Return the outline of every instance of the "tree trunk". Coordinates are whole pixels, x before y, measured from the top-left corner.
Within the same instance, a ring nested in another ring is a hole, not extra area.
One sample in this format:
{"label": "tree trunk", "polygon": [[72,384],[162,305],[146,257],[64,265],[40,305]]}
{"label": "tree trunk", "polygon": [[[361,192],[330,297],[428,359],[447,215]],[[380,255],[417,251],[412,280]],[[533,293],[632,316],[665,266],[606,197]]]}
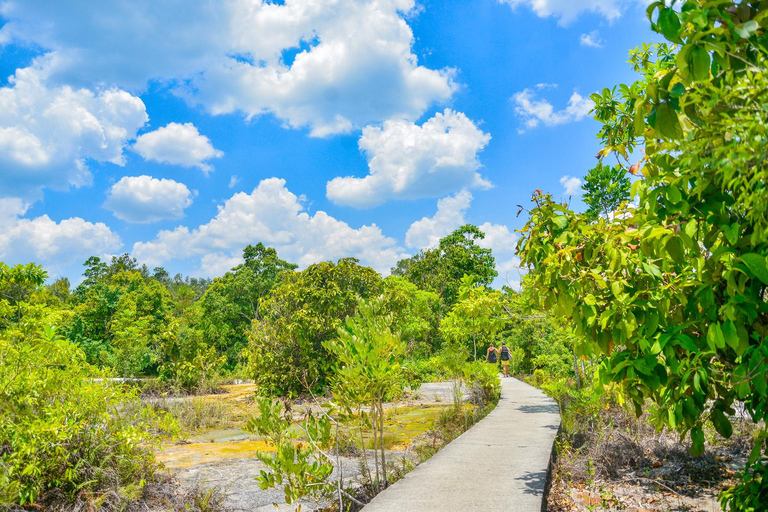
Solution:
{"label": "tree trunk", "polygon": [[383,441],[384,433],[384,416],[383,407],[381,399],[379,399],[379,412],[380,432],[379,439],[381,451],[381,457],[383,474],[384,488],[386,489],[388,485],[386,470],[385,449]]}
{"label": "tree trunk", "polygon": [[370,418],[372,427],[373,437],[374,467],[375,465],[376,480],[374,484],[377,494],[380,490],[379,460],[378,454],[377,435],[378,430],[376,414],[376,406],[372,404],[370,414]]}

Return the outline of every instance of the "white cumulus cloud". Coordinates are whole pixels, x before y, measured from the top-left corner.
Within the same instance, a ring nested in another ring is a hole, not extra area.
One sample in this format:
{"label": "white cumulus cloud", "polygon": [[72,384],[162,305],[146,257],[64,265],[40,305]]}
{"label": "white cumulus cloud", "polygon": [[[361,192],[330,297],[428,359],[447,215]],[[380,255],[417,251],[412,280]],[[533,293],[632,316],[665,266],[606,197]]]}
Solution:
{"label": "white cumulus cloud", "polygon": [[438,197],[466,187],[490,188],[491,184],[478,173],[480,163],[477,154],[489,143],[490,135],[482,132],[473,122],[462,113],[447,109],[442,113],[438,113],[420,126],[408,121],[386,121],[381,127],[369,126],[365,128],[359,141],[359,147],[366,154],[370,174],[363,178],[349,177],[337,177],[327,183],[327,197],[335,203],[360,208],[374,207],[392,199],[409,199],[425,197]]}
{"label": "white cumulus cloud", "polygon": [[444,237],[465,223],[464,214],[471,204],[473,197],[467,190],[463,190],[457,194],[440,199],[437,203],[437,211],[433,217],[425,217],[420,220],[413,222],[406,233],[406,245],[411,248],[420,249],[425,249],[437,246],[440,239]]}
{"label": "white cumulus cloud", "polygon": [[[420,249],[427,249],[436,247],[441,239],[459,227],[467,223],[465,215],[471,204],[473,197],[468,191],[464,190],[457,194],[440,199],[437,204],[437,210],[434,216],[426,217],[412,223],[406,234],[406,245],[411,248]],[[499,288],[506,285],[516,289],[520,288],[520,261],[516,254],[516,248],[517,236],[504,225],[485,222],[477,227],[485,234],[485,238],[477,242],[479,246],[491,249],[496,261],[496,268],[498,275],[492,286]]]}
{"label": "white cumulus cloud", "polygon": [[604,17],[609,20],[613,20],[620,17],[623,9],[631,0],[497,0],[501,3],[510,5],[513,9],[519,6],[524,6],[530,8],[538,17],[548,17],[553,16],[557,18],[560,25],[566,26],[573,22],[582,12],[594,12]]}
{"label": "white cumulus cloud", "polygon": [[263,180],[251,193],[237,193],[227,200],[212,220],[193,229],[183,226],[170,230],[161,230],[153,241],[135,243],[132,255],[150,266],[160,265],[172,259],[199,258],[214,254],[200,261],[200,276],[205,269],[221,269],[235,260],[245,245],[261,242],[276,249],[281,257],[305,267],[316,262],[352,256],[381,272],[387,272],[403,255],[394,240],[383,235],[377,225],[365,225],[356,229],[322,211],[310,215],[298,197],[287,189],[283,179],[272,178]]}
{"label": "white cumulus cloud", "polygon": [[511,99],[516,106],[515,111],[522,121],[524,127],[520,131],[537,127],[542,123],[546,126],[555,126],[582,120],[594,107],[592,100],[584,97],[574,91],[569,100],[568,104],[564,109],[556,110],[552,104],[544,99],[538,99],[532,89],[526,89],[515,94]]}
{"label": "white cumulus cloud", "polygon": [[602,48],[606,42],[600,37],[599,31],[595,30],[588,33],[581,34],[580,39],[580,45],[585,46],[596,48]]}
{"label": "white cumulus cloud", "polygon": [[414,37],[406,18],[414,9],[416,0],[287,0],[280,2],[261,0],[224,0],[220,2],[199,2],[138,0],[128,3],[103,2],[77,3],[43,0],[32,2],[2,2],[2,14],[7,23],[0,29],[0,41],[30,44],[58,54],[62,63],[54,77],[62,83],[91,85],[103,82],[132,90],[143,90],[151,79],[166,83],[193,104],[198,104],[215,114],[241,112],[249,118],[271,113],[292,128],[308,128],[315,137],[343,133],[392,118],[415,120],[433,104],[449,100],[456,89],[453,69],[432,70],[420,65],[412,49]]}
{"label": "white cumulus cloud", "polygon": [[45,215],[31,219],[22,218],[29,206],[18,198],[0,199],[0,261],[10,264],[35,262],[43,265],[52,277],[61,275],[64,269],[81,264],[91,255],[105,256],[119,250],[122,244],[119,236],[103,223],[92,223],[78,217],[65,219],[58,222]]}
{"label": "white cumulus cloud", "polygon": [[109,210],[118,218],[130,223],[149,223],[163,220],[183,218],[184,209],[192,204],[192,194],[186,185],[169,179],[158,179],[143,175],[134,177],[124,177],[114,184],[107,193],[107,199],[103,206]]}
{"label": "white cumulus cloud", "polygon": [[496,268],[498,275],[493,284],[494,287],[499,288],[505,285],[519,291],[522,277],[522,272],[520,266],[520,259],[516,253],[516,245],[518,237],[515,233],[510,231],[506,225],[494,224],[486,222],[479,226],[479,229],[484,232],[485,238],[477,242],[479,246],[491,249],[496,261]]}
{"label": "white cumulus cloud", "polygon": [[38,199],[44,187],[60,190],[90,184],[92,179],[88,166],[88,160],[124,165],[125,159],[123,151],[127,143],[148,120],[144,104],[139,98],[119,89],[103,89],[95,91],[64,86],[51,87],[46,83],[50,69],[55,57],[37,59],[32,66],[18,70],[9,79],[9,85],[0,89],[0,196],[15,196]]}
{"label": "white cumulus cloud", "polygon": [[567,175],[561,177],[559,181],[561,185],[563,185],[566,195],[577,195],[581,194],[581,189],[582,183],[581,179]]}
{"label": "white cumulus cloud", "polygon": [[197,167],[207,173],[213,169],[211,165],[204,161],[211,159],[223,157],[224,153],[214,148],[208,137],[200,134],[197,128],[191,123],[179,123],[171,122],[166,126],[144,134],[138,137],[132,148],[146,160],[186,167]]}

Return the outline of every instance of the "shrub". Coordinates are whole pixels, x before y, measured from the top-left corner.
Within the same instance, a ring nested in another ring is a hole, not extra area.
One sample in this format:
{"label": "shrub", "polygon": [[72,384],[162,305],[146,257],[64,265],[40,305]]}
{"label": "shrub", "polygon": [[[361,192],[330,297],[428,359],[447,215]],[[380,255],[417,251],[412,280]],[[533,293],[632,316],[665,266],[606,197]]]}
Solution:
{"label": "shrub", "polygon": [[156,468],[152,448],[161,433],[174,431],[173,421],[140,405],[135,393],[102,379],[85,361],[84,352],[57,334],[55,328],[47,327],[42,333],[26,334],[18,330],[0,332],[0,426],[0,505],[32,505],[51,490],[72,500],[78,494],[93,495],[110,490],[122,495],[131,488],[138,488],[153,477]]}
{"label": "shrub", "polygon": [[482,361],[474,361],[476,362],[467,363],[464,369],[464,377],[466,380],[472,396],[472,401],[477,405],[482,406],[488,403],[497,401],[500,395],[501,385],[498,373],[497,367],[486,363]]}

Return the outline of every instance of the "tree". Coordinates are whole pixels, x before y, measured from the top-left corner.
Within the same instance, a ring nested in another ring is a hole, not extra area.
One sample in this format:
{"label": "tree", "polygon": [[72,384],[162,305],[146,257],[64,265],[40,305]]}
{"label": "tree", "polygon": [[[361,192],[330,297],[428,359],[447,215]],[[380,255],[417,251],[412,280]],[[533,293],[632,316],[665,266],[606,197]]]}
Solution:
{"label": "tree", "polygon": [[296,395],[306,391],[307,386],[318,390],[326,385],[335,362],[323,346],[323,342],[337,336],[337,330],[348,316],[354,315],[357,305],[358,298],[368,298],[379,295],[382,289],[381,277],[372,268],[360,266],[355,258],[339,259],[337,264],[326,262],[311,265],[303,271],[284,274],[281,281],[262,302],[259,310],[261,319],[254,321],[249,332],[249,345],[245,355],[248,361],[248,370],[263,394],[283,395]]}
{"label": "tree", "polygon": [[[403,375],[402,362],[406,346],[391,330],[393,319],[385,310],[383,300],[379,298],[370,301],[360,300],[355,315],[349,317],[338,331],[338,338],[324,341],[323,346],[337,361],[334,391],[334,397],[348,408],[348,413],[357,412],[362,421],[372,427],[376,478],[374,484],[378,489],[387,487],[386,449],[383,442],[385,413],[383,405],[385,398],[403,389],[406,383]],[[362,406],[367,406],[367,413],[362,413]]]}
{"label": "tree", "polygon": [[608,166],[599,161],[597,166],[589,171],[581,188],[585,191],[582,201],[589,206],[586,212],[587,217],[596,218],[602,215],[607,217],[623,203],[630,199],[630,181],[627,175],[627,170],[620,165]]}
{"label": "tree", "polygon": [[259,307],[260,303],[280,280],[281,273],[293,271],[297,266],[279,258],[276,250],[259,243],[254,246],[249,245],[243,249],[244,262],[214,281],[207,289],[199,303],[202,310],[199,327],[203,332],[204,340],[227,356],[228,367],[234,367],[239,359],[240,354],[247,344],[247,333],[252,321],[260,319]]}
{"label": "tree", "polygon": [[423,290],[432,291],[440,296],[447,310],[457,301],[461,278],[465,275],[474,275],[480,285],[490,285],[498,274],[495,269],[495,260],[490,249],[481,247],[476,242],[485,238],[485,234],[475,226],[468,224],[457,229],[447,236],[441,239],[437,248],[423,251],[409,259],[401,260],[392,271],[392,275],[403,276]]}
{"label": "tree", "polygon": [[[115,368],[121,376],[155,375],[161,362],[161,347],[174,335],[171,327],[175,305],[167,289],[157,281],[143,276],[137,270],[111,273],[108,266],[106,271],[91,275],[89,285],[78,287],[72,319],[62,327],[63,334],[84,351],[88,362],[97,366]],[[121,263],[115,268],[126,268]]]}
{"label": "tree", "polygon": [[[768,215],[768,171],[765,164],[768,153],[768,2],[698,1],[686,1],[679,12],[659,1],[651,4],[648,11],[654,29],[675,44],[644,45],[631,53],[631,61],[643,79],[592,96],[596,119],[604,124],[599,135],[604,146],[600,156],[614,155],[627,162],[639,148],[645,153],[633,170],[643,177],[632,186],[639,206],[612,218],[592,222],[539,193],[518,245],[523,263],[534,268],[532,294],[541,306],[568,318],[584,341],[579,351],[605,357],[597,375],[602,383],[616,382],[639,415],[647,398],[656,403],[655,421],[690,436],[694,454],[704,450],[703,422],[709,421],[723,437],[730,437],[734,401],[742,401],[755,423],[768,419]],[[768,500],[768,434],[759,435],[739,485],[720,496],[730,510],[757,510]]]}
{"label": "tree", "polygon": [[408,346],[409,353],[430,353],[436,348],[439,341],[439,335],[438,331],[440,302],[438,295],[432,292],[421,290],[402,276],[389,276],[383,280],[382,300],[385,310],[393,316],[392,328]]}
{"label": "tree", "polygon": [[460,299],[443,319],[439,328],[445,338],[460,342],[472,341],[473,360],[477,360],[477,337],[481,336],[492,339],[494,334],[502,327],[503,323],[501,316],[502,307],[501,302],[501,292],[493,290],[486,290],[484,286],[476,286],[473,276],[465,276],[462,282],[462,288],[459,295]]}
{"label": "tree", "polygon": [[[46,273],[37,265],[17,265],[10,268],[0,262],[0,412],[0,444],[3,448],[0,460],[0,508],[16,508],[20,505],[40,508],[39,498],[52,490],[57,497],[73,500],[84,493],[92,496],[114,494],[129,487],[139,489],[157,470],[152,449],[158,442],[158,433],[172,427],[168,420],[159,417],[149,408],[143,407],[133,393],[104,379],[104,375],[86,362],[82,350],[62,337],[55,325],[66,321],[69,312],[38,301],[38,294],[48,292],[42,288]],[[11,302],[5,297],[8,290],[13,291]]]}

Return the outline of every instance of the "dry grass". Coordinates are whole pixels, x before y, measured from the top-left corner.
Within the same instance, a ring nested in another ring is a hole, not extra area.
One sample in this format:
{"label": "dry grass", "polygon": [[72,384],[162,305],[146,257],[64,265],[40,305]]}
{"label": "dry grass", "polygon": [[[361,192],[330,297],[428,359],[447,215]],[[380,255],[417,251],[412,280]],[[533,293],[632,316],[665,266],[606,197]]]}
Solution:
{"label": "dry grass", "polygon": [[735,473],[748,455],[755,426],[744,417],[734,418],[734,435],[726,441],[713,432],[707,432],[706,452],[701,457],[694,457],[688,452],[689,442],[680,442],[678,434],[664,430],[657,433],[647,417],[636,418],[620,407],[614,405],[589,418],[582,418],[571,424],[570,432],[561,433],[557,442],[557,455],[552,474],[552,483],[548,500],[548,510],[555,511],[594,510],[719,510],[716,497],[719,492],[735,483]]}
{"label": "dry grass", "polygon": [[[107,512],[147,512],[161,510],[171,512],[226,512],[227,509],[223,506],[224,496],[214,488],[196,487],[192,488],[184,486],[174,479],[166,475],[156,477],[154,481],[146,483],[143,487],[136,484],[118,489],[100,493],[80,492],[72,502],[63,493],[53,490],[42,497],[36,505],[35,510],[47,510],[59,512],[90,512],[94,511]],[[11,512],[28,512],[33,509],[21,507],[2,509]]]}

